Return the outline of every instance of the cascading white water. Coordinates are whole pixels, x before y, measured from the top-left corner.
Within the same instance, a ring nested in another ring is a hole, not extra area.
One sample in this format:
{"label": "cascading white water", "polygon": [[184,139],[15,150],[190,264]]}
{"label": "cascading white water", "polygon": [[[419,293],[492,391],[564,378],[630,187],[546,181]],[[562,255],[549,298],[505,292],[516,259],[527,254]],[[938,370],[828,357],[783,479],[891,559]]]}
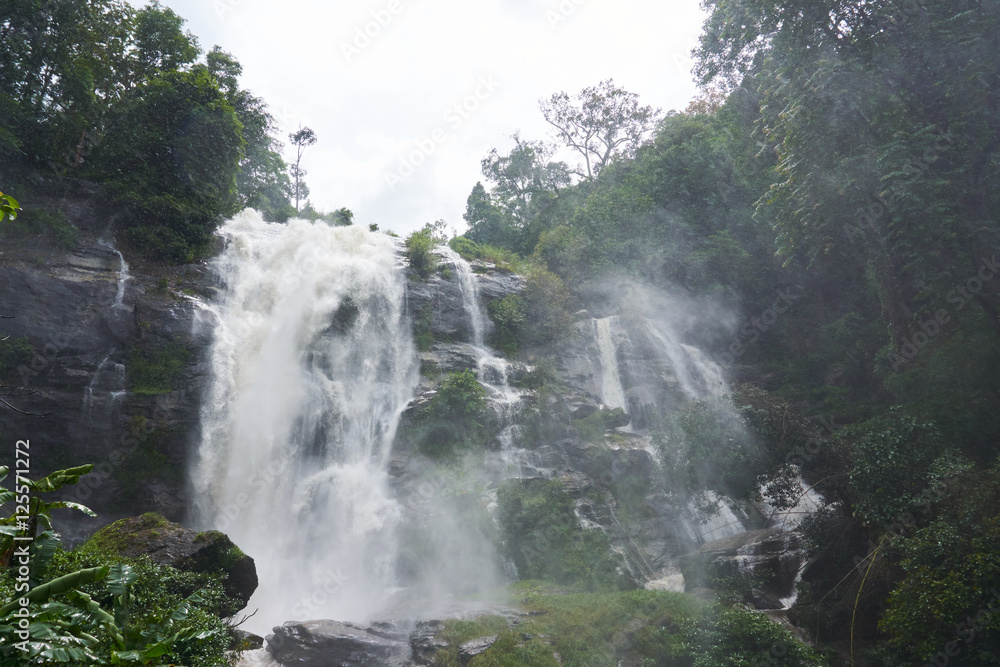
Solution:
{"label": "cascading white water", "polygon": [[128,265],[121,252],[116,249],[112,248],[118,256],[120,261],[118,282],[116,296],[114,304],[114,308],[125,308],[124,302],[125,290],[127,281],[131,278]]}
{"label": "cascading white water", "polygon": [[463,300],[463,305],[470,318],[470,329],[472,334],[470,343],[474,346],[485,352],[484,341],[484,334],[488,320],[481,303],[475,277],[470,264],[456,252],[447,245],[441,245],[437,250],[455,266],[458,281]]}
{"label": "cascading white water", "polygon": [[595,339],[599,351],[601,400],[607,407],[628,410],[619,370],[616,350],[612,334],[612,324],[616,317],[610,317],[593,320]]}
{"label": "cascading white water", "polygon": [[475,276],[469,263],[447,245],[439,246],[438,251],[454,265],[463,301],[463,307],[469,315],[471,337],[470,344],[477,350],[477,377],[487,391],[490,404],[497,413],[502,425],[509,425],[516,416],[522,398],[520,392],[510,386],[508,378],[510,366],[508,361],[496,355],[484,342],[484,335],[488,323],[488,319],[480,300]]}
{"label": "cascading white water", "polygon": [[202,440],[193,469],[196,517],[204,526],[223,530],[255,559],[260,583],[247,609],[261,609],[248,625],[259,632],[283,621],[317,618],[363,621],[385,605],[395,585],[396,530],[400,507],[388,488],[386,469],[397,422],[417,383],[416,356],[404,310],[405,279],[397,264],[397,248],[391,238],[356,227],[336,227],[294,219],[286,225],[264,223],[255,211],[244,211],[221,229],[229,244],[216,264],[225,293],[213,307],[217,320],[211,353],[212,381],[202,414]]}
{"label": "cascading white water", "polygon": [[698,399],[713,395],[720,396],[728,393],[728,387],[724,379],[721,368],[714,362],[708,359],[700,349],[681,342],[675,332],[651,320],[647,320],[647,331],[660,344],[660,350],[670,361],[682,390],[689,398]]}

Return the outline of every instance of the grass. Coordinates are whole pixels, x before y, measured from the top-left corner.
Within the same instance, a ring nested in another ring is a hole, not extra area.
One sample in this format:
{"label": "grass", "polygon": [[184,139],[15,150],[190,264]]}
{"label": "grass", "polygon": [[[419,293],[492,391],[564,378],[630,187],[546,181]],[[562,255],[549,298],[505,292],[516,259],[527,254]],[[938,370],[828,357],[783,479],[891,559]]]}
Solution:
{"label": "grass", "polygon": [[823,664],[815,654],[761,614],[737,607],[727,608],[679,593],[641,590],[609,593],[565,594],[562,588],[531,581],[514,583],[510,590],[515,603],[527,613],[514,623],[494,614],[474,620],[447,621],[440,637],[450,645],[438,652],[434,664],[440,667],[459,666],[458,647],[468,640],[498,634],[497,641],[485,652],[469,661],[469,667],[554,667],[561,664],[565,667],[651,667],[658,664],[679,667],[714,667],[762,664],[795,667],[817,666]]}
{"label": "grass", "polygon": [[534,265],[530,260],[524,258],[512,251],[494,246],[478,244],[465,237],[455,237],[449,243],[451,248],[467,261],[482,260],[493,264],[500,270],[524,275],[530,272]]}

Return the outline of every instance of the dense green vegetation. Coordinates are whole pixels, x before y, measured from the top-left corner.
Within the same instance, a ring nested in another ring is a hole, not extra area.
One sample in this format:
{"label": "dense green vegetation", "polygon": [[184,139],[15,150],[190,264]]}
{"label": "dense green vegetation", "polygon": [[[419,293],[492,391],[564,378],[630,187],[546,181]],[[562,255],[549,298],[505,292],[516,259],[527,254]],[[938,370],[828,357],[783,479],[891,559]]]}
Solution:
{"label": "dense green vegetation", "polygon": [[[132,666],[182,663],[199,667],[222,667],[231,664],[225,652],[233,642],[231,629],[224,620],[242,608],[242,602],[226,594],[223,571],[186,572],[153,563],[147,558],[125,558],[98,538],[73,551],[64,550],[52,525],[52,510],[73,509],[95,515],[77,502],[45,500],[43,496],[75,483],[94,467],[90,465],[58,471],[38,481],[17,476],[15,490],[0,489],[0,504],[12,510],[0,519],[0,598],[5,602],[0,611],[0,665],[15,667],[26,664],[118,664]],[[0,468],[0,482],[7,476],[8,468]]]}
{"label": "dense green vegetation", "polygon": [[521,582],[513,587],[514,598],[530,615],[512,628],[503,617],[488,616],[473,620],[448,621],[441,637],[451,646],[438,653],[435,664],[447,667],[459,664],[457,646],[466,641],[496,634],[497,640],[487,651],[468,662],[469,667],[512,667],[526,665],[541,667],[627,665],[637,667],[672,665],[679,667],[723,667],[763,665],[778,667],[804,667],[824,664],[815,653],[760,614],[740,608],[727,608],[701,602],[690,596],[669,592],[631,591],[612,593],[572,593],[536,582]]}
{"label": "dense green vegetation", "polygon": [[121,0],[101,0],[97,2],[13,3],[0,19],[4,47],[0,52],[0,165],[24,209],[23,224],[6,227],[3,233],[18,235],[51,231],[62,245],[74,246],[73,230],[51,229],[52,221],[27,218],[46,214],[34,207],[47,193],[33,185],[32,173],[52,173],[97,181],[106,186],[105,193],[114,211],[124,211],[120,236],[134,253],[179,264],[207,255],[212,233],[221,220],[246,206],[258,209],[267,220],[285,221],[304,202],[303,213],[335,224],[351,224],[351,214],[346,208],[327,215],[310,207],[300,164],[303,147],[316,141],[315,134],[289,136],[298,151],[291,175],[281,155],[282,143],[275,138],[275,121],[262,99],[239,87],[242,65],[217,46],[203,55],[195,36],[184,30],[184,19],[155,1],[139,10]]}
{"label": "dense green vegetation", "polygon": [[621,571],[622,563],[611,554],[611,544],[607,535],[599,529],[580,530],[574,511],[574,501],[563,489],[559,482],[541,479],[530,480],[510,479],[502,483],[498,490],[498,522],[506,556],[517,568],[519,579],[539,579],[588,591],[603,591],[627,588],[626,578]]}
{"label": "dense green vegetation", "polygon": [[[786,476],[792,463],[837,506],[807,525],[817,560],[799,598],[799,619],[825,641],[843,641],[858,659],[867,650],[872,665],[905,665],[938,659],[955,640],[962,664],[985,665],[1000,661],[997,615],[988,611],[1000,587],[995,500],[1000,412],[996,369],[1000,363],[1000,284],[995,280],[1000,246],[1000,5],[996,1],[844,3],[725,0],[704,3],[710,12],[695,67],[706,92],[684,112],[669,112],[651,129],[644,108],[610,82],[541,105],[548,119],[554,105],[592,130],[591,136],[632,136],[634,145],[611,150],[597,163],[553,163],[554,146],[516,136],[509,154],[494,150],[483,161],[484,179],[467,198],[468,241],[519,253],[570,287],[566,308],[589,307],[609,279],[627,279],[694,296],[739,313],[736,328],[701,339],[744,385],[731,406],[695,405],[660,425],[667,473],[678,486],[752,496],[761,480],[790,494]],[[512,351],[525,306],[511,301],[491,307],[499,322],[497,343]],[[560,132],[556,141],[586,157],[578,141]],[[609,99],[627,101],[629,113],[612,114]]]}
{"label": "dense green vegetation", "polygon": [[450,460],[469,449],[477,446],[482,447],[494,433],[486,403],[485,391],[471,370],[464,370],[448,374],[441,382],[434,397],[414,415],[403,427],[403,439],[431,458],[439,460]]}

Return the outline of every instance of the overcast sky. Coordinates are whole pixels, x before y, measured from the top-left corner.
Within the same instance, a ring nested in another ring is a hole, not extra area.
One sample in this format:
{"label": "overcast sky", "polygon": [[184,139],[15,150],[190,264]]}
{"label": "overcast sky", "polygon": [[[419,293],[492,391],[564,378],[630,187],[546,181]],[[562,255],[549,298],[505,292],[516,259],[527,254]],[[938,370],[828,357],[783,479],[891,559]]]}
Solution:
{"label": "overcast sky", "polygon": [[[374,223],[403,234],[439,218],[461,231],[466,198],[480,175],[480,162],[492,146],[509,151],[511,133],[519,129],[524,139],[550,139],[549,130],[538,109],[538,100],[561,90],[573,94],[606,78],[639,95],[642,103],[666,109],[683,109],[695,93],[690,55],[705,17],[696,0],[647,1],[643,0],[381,0],[346,2],[308,0],[160,0],[186,20],[204,51],[217,44],[235,56],[244,67],[241,85],[265,99],[280,125],[282,140],[301,123],[315,130],[319,140],[302,158],[314,207],[328,211],[344,206],[354,211],[356,224]],[[286,161],[293,155],[286,145]]]}

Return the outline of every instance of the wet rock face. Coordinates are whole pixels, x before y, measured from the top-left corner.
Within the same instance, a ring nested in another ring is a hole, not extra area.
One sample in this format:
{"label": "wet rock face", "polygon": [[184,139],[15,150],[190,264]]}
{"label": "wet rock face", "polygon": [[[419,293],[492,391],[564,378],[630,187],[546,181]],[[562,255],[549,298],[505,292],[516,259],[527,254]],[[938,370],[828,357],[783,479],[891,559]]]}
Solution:
{"label": "wet rock face", "polygon": [[287,622],[273,629],[273,634],[266,636],[266,650],[284,667],[382,667],[405,664],[410,653],[409,639],[406,633],[397,632],[389,628],[379,628],[327,620],[317,620],[304,622]]}
{"label": "wet rock face", "polygon": [[[124,515],[155,510],[174,520],[182,517],[186,507],[183,470],[197,432],[202,384],[206,371],[201,359],[210,339],[209,327],[198,327],[202,313],[192,293],[211,291],[212,281],[207,266],[131,268],[127,275],[112,242],[86,230],[94,221],[77,221],[82,230],[80,243],[72,252],[46,246],[6,243],[0,257],[0,313],[10,318],[0,321],[0,335],[27,339],[33,351],[31,357],[9,372],[2,383],[21,386],[26,394],[13,401],[20,410],[47,415],[35,418],[6,410],[0,411],[0,431],[31,441],[33,474],[45,474],[59,468],[94,463],[96,470],[67,491],[68,497],[94,508],[99,520],[62,526],[64,535],[73,542],[77,527],[84,533]],[[141,393],[134,392],[129,367],[137,357],[168,349],[184,351],[169,388]]]}
{"label": "wet rock face", "polygon": [[[413,318],[417,332],[426,331],[439,343],[463,343],[471,340],[472,334],[469,313],[466,308],[458,275],[458,270],[450,258],[442,256],[438,258],[438,267],[435,273],[424,281],[410,273],[407,283],[407,306],[409,315]],[[491,264],[474,261],[473,266],[480,301],[484,310],[490,301],[521,292],[524,288],[525,280],[522,276],[501,271]],[[488,340],[492,324],[487,322],[487,331],[482,332]]]}
{"label": "wet rock face", "polygon": [[736,576],[759,583],[748,594],[748,601],[758,609],[780,609],[785,607],[783,600],[793,596],[798,575],[805,561],[805,552],[801,544],[802,538],[798,532],[771,529],[748,531],[739,535],[704,544],[698,550],[686,555],[682,559],[686,588],[691,589],[711,584],[716,580]]}
{"label": "wet rock face", "polygon": [[448,643],[436,637],[446,628],[439,620],[418,621],[410,635],[410,645],[412,653],[412,660],[418,665],[433,665],[438,651],[448,648]]}

